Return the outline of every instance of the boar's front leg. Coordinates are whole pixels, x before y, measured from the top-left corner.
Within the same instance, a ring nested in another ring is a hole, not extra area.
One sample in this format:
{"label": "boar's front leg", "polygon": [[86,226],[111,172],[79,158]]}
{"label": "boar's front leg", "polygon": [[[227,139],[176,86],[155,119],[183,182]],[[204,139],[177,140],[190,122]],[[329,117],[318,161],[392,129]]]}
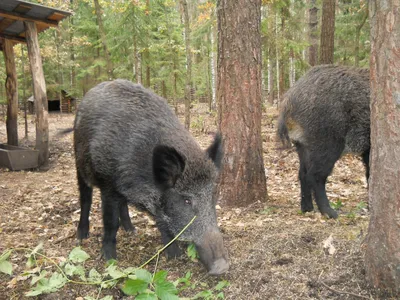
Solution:
{"label": "boar's front leg", "polygon": [[[163,244],[166,245],[174,238],[174,235],[170,233],[170,232],[166,224],[162,221],[157,221],[157,226],[161,234],[161,239]],[[169,259],[179,257],[182,253],[177,243],[178,242],[174,242],[168,246],[165,250],[166,254]]]}
{"label": "boar's front leg", "polygon": [[112,259],[116,259],[116,236],[119,226],[119,212],[120,198],[117,193],[112,190],[108,188],[101,188],[102,211],[103,217],[104,234],[103,239],[102,254],[106,260]]}

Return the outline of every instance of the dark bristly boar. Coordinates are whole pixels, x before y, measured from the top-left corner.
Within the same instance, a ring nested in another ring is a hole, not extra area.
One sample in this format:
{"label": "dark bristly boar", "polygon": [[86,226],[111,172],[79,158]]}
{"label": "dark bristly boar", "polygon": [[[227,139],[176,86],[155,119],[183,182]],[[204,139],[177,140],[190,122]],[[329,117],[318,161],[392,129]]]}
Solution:
{"label": "dark bristly boar", "polygon": [[[89,226],[89,214],[92,198],[92,186],[98,186],[101,192],[104,232],[102,251],[105,259],[116,258],[116,235],[121,219],[122,226],[129,231],[134,229],[129,218],[127,203],[131,204],[150,213],[154,217],[164,245],[170,242],[189,222],[196,215],[197,217],[191,226],[180,236],[181,240],[194,241],[201,259],[211,275],[218,275],[228,271],[229,265],[226,251],[217,223],[214,192],[217,177],[222,158],[221,138],[218,134],[207,150],[203,151],[191,135],[183,126],[169,107],[165,100],[143,87],[124,80],[116,80],[99,84],[88,92],[83,99],[77,112],[74,128],[74,142],[78,182],[80,192],[81,214],[78,230],[78,238],[83,239],[88,236]],[[180,248],[173,242],[166,250],[168,257],[180,256]]]}
{"label": "dark bristly boar", "polygon": [[278,124],[278,136],[284,144],[288,145],[292,142],[296,148],[300,160],[299,176],[301,187],[301,210],[304,212],[313,211],[312,194],[321,213],[326,214],[331,218],[337,218],[337,212],[330,207],[325,188],[326,181],[338,159],[345,153],[361,154],[366,170],[367,181],[369,176],[370,130],[370,95],[369,74],[368,70],[329,65],[320,65],[312,68],[300,79],[295,84],[285,95],[281,108]]}

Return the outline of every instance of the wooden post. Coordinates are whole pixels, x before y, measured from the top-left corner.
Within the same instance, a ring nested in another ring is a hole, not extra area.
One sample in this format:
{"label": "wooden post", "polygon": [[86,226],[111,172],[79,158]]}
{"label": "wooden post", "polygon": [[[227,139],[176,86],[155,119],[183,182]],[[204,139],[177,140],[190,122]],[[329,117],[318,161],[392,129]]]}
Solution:
{"label": "wooden post", "polygon": [[17,75],[14,55],[13,44],[11,40],[5,39],[4,42],[4,53],[6,69],[6,83],[5,83],[7,99],[7,119],[6,123],[7,133],[7,141],[8,145],[18,146],[18,126],[17,122],[18,114],[18,100]]}
{"label": "wooden post", "polygon": [[26,38],[31,69],[35,101],[36,119],[36,149],[39,150],[39,166],[47,166],[49,159],[49,140],[48,117],[48,103],[46,93],[46,87],[41,58],[37,34],[37,29],[35,23],[30,21],[24,21],[24,25],[26,32]]}

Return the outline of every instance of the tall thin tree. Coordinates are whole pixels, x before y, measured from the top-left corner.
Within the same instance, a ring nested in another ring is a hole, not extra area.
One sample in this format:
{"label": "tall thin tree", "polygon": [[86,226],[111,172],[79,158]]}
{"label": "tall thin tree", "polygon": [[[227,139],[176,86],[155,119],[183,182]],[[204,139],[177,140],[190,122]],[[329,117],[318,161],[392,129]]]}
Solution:
{"label": "tall thin tree", "polygon": [[335,22],[335,0],[323,0],[322,14],[321,29],[320,49],[320,53],[319,64],[334,64],[334,44]]}
{"label": "tall thin tree", "polygon": [[113,66],[109,49],[107,45],[107,41],[105,29],[103,23],[102,13],[102,9],[100,5],[98,0],[94,0],[95,8],[99,29],[100,37],[104,52],[105,57],[107,64],[107,71],[108,77],[109,79],[113,79],[114,75],[113,74]]}
{"label": "tall thin tree", "polygon": [[400,187],[399,182],[400,158],[399,154],[400,134],[400,62],[399,58],[400,48],[400,17],[398,13],[399,7],[394,0],[385,2],[376,0],[371,0],[370,5],[371,27],[371,56],[370,60],[371,88],[371,171],[369,194],[371,212],[371,216],[366,243],[366,252],[365,261],[367,277],[372,285],[381,288],[387,288],[400,292]]}
{"label": "tall thin tree", "polygon": [[185,43],[186,49],[187,71],[186,77],[185,94],[185,126],[188,130],[190,127],[190,109],[191,101],[192,79],[192,69],[191,48],[191,44],[190,40],[191,36],[190,23],[188,8],[187,1],[185,0],[180,0],[181,4],[185,30]]}
{"label": "tall thin tree", "polygon": [[311,0],[310,2],[309,15],[309,27],[308,36],[310,45],[308,49],[308,54],[309,58],[308,59],[310,66],[314,66],[317,65],[318,59],[318,38],[317,34],[318,24],[318,9],[316,6],[316,0]]}
{"label": "tall thin tree", "polygon": [[260,27],[261,15],[261,0],[250,1],[242,0],[233,1],[229,0],[218,0],[217,5],[218,31],[217,93],[219,121],[220,130],[223,136],[225,153],[218,190],[222,203],[228,206],[245,206],[258,200],[264,200],[266,196],[266,181],[264,169],[261,133],[261,39]]}

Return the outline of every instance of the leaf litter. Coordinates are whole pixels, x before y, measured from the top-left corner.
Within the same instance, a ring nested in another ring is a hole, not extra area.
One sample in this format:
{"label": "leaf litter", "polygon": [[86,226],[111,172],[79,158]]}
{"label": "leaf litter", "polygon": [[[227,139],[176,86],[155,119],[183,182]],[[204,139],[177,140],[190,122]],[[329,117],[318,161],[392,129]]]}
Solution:
{"label": "leaf litter", "polygon": [[[363,243],[369,220],[369,214],[364,205],[369,201],[362,162],[356,157],[346,156],[337,162],[332,175],[328,178],[327,189],[330,201],[342,203],[339,220],[327,220],[317,212],[300,214],[298,171],[298,160],[294,149],[280,150],[275,137],[277,113],[275,108],[267,108],[263,114],[262,127],[264,161],[267,177],[268,201],[264,203],[258,202],[247,208],[227,209],[218,203],[218,222],[230,255],[231,267],[228,273],[220,278],[210,277],[198,261],[187,256],[174,260],[167,261],[164,256],[159,257],[158,268],[167,271],[171,280],[182,279],[189,270],[193,280],[208,288],[214,288],[222,279],[227,282],[224,292],[225,299],[356,299],[363,296],[372,299],[397,299],[397,295],[373,289],[367,284],[363,260],[364,250]],[[47,172],[29,171],[12,172],[0,168],[0,253],[9,248],[34,248],[42,241],[47,256],[59,261],[65,260],[76,245],[75,233],[79,217],[79,199],[76,181],[72,138],[72,134],[57,137],[57,131],[72,127],[74,115],[49,114],[50,146],[50,168]],[[127,233],[120,229],[118,233],[118,264],[123,268],[138,267],[161,248],[161,239],[153,220],[147,214],[130,207],[130,215],[137,230],[135,234]],[[90,238],[83,242],[82,248],[92,257],[84,262],[87,270],[100,268],[105,263],[97,258],[100,254],[102,231],[100,193],[95,188],[91,216]],[[88,286],[72,285],[66,286],[57,292],[41,296],[41,299],[95,299],[99,296],[118,299],[124,296],[118,288],[98,294],[98,290]],[[202,120],[191,131],[203,148],[207,147],[217,129],[215,117],[207,112],[206,106],[197,103],[192,110],[192,120]],[[5,274],[0,274],[0,295],[6,299],[24,299],[30,284],[19,275],[12,278]],[[35,132],[33,117],[29,116],[29,140],[21,139],[21,146],[33,147]],[[27,259],[20,253],[12,258],[15,274],[20,274],[26,267],[21,263]],[[194,297],[200,290],[185,289],[180,297]],[[56,272],[51,283],[56,287],[62,280]],[[23,119],[19,119],[19,137],[23,136]],[[84,256],[74,253],[76,260],[86,260]],[[155,265],[153,261],[147,268],[153,274]],[[0,131],[5,132],[5,122],[0,122]],[[5,135],[0,135],[0,142],[5,142]],[[1,267],[9,271],[9,265]],[[183,120],[183,113],[178,116]]]}

